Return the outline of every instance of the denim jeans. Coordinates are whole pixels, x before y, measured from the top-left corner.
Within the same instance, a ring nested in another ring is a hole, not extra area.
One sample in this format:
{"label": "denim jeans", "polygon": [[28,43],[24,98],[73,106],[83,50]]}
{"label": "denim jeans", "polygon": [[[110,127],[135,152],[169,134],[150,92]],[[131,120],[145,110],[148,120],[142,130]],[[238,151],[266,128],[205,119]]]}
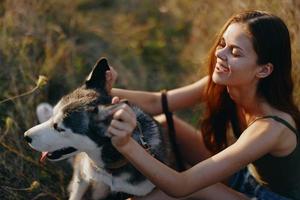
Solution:
{"label": "denim jeans", "polygon": [[255,179],[249,172],[247,168],[245,168],[235,174],[231,179],[229,185],[231,188],[244,194],[253,200],[292,200],[290,199],[282,196],[273,192],[267,188],[259,184]]}

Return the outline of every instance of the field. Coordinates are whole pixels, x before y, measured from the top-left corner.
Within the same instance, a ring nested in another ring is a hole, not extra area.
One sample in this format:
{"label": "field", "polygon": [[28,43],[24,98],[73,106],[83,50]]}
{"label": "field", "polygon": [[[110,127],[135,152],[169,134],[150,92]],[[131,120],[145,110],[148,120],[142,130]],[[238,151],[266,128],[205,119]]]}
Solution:
{"label": "field", "polygon": [[[67,162],[39,164],[39,153],[32,151],[23,139],[23,132],[37,123],[35,108],[39,103],[45,101],[55,104],[60,97],[80,85],[88,74],[96,60],[100,57],[106,57],[119,74],[116,87],[157,91],[163,89],[170,89],[193,82],[206,73],[206,69],[204,65],[208,51],[213,42],[217,32],[231,15],[242,10],[256,9],[269,11],[283,18],[289,28],[292,40],[293,58],[293,77],[295,81],[295,99],[300,106],[300,0],[225,0],[221,1],[213,0],[127,0],[50,0],[46,1],[38,0],[0,0],[0,199],[4,200],[41,199],[67,199],[67,193],[66,188],[71,175],[71,168]],[[177,113],[195,125],[202,109],[198,107],[191,109],[193,115],[188,111]]]}

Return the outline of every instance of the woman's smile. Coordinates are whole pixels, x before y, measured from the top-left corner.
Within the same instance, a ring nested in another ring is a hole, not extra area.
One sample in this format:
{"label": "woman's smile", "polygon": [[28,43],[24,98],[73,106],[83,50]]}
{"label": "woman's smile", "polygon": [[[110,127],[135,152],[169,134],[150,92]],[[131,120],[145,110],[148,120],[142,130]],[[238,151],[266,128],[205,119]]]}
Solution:
{"label": "woman's smile", "polygon": [[225,66],[220,63],[217,62],[215,66],[215,71],[219,73],[229,73],[230,71],[230,69],[229,68]]}

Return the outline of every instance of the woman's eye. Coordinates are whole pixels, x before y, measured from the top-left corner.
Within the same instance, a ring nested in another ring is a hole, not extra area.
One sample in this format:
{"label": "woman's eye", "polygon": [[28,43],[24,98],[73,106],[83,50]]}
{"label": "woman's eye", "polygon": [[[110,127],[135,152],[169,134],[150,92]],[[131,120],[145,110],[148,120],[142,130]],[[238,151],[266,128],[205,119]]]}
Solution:
{"label": "woman's eye", "polygon": [[235,57],[240,57],[241,56],[240,53],[236,52],[238,51],[232,50],[232,55]]}
{"label": "woman's eye", "polygon": [[66,130],[57,126],[59,125],[56,123],[54,123],[53,126],[54,129],[59,132],[63,132]]}

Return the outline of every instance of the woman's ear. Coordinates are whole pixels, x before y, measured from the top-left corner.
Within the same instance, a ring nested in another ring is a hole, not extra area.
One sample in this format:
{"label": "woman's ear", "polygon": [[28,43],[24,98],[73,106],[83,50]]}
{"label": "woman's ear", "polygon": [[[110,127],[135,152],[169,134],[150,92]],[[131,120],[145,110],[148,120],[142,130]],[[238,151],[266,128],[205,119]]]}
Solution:
{"label": "woman's ear", "polygon": [[260,78],[264,78],[269,76],[272,73],[273,69],[273,65],[272,63],[268,63],[264,65],[260,65],[258,68],[258,70],[256,74],[256,77]]}

